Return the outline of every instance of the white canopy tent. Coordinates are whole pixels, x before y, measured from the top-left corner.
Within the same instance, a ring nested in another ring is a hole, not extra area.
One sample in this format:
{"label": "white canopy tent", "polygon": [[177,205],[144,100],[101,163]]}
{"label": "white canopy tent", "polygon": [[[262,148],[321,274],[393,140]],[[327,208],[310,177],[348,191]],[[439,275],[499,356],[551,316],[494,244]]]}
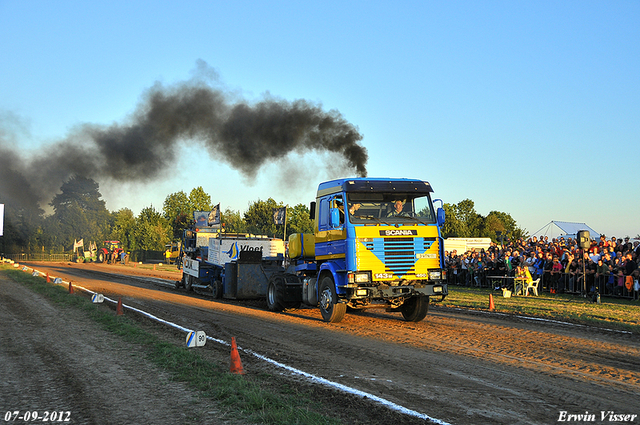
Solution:
{"label": "white canopy tent", "polygon": [[539,238],[547,236],[549,239],[560,238],[575,238],[579,230],[588,230],[590,234],[590,239],[597,239],[600,237],[600,233],[596,231],[586,224],[584,223],[570,222],[556,221],[552,221],[530,236]]}

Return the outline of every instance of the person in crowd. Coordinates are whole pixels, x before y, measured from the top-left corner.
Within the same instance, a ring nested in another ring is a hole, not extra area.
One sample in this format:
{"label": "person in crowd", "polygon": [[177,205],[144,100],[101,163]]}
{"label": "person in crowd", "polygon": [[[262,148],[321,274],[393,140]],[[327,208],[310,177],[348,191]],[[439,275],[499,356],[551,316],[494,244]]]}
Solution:
{"label": "person in crowd", "polygon": [[633,294],[632,298],[635,302],[636,301],[640,300],[640,269],[636,269],[633,273]]}
{"label": "person in crowd", "polygon": [[514,280],[514,294],[518,294],[522,292],[524,296],[527,296],[527,285],[533,281],[532,277],[527,267],[523,265],[518,265],[516,268],[516,274]]}
{"label": "person in crowd", "polygon": [[533,275],[534,279],[542,278],[544,270],[545,261],[544,254],[542,251],[538,251],[536,260],[534,264],[535,273]]}
{"label": "person in crowd", "polygon": [[559,260],[559,258],[557,255],[552,257],[551,270],[550,275],[551,273],[551,277],[550,288],[552,288],[558,292],[564,292],[564,288],[559,288],[561,274],[563,269],[562,265]]}
{"label": "person in crowd", "polygon": [[594,246],[590,255],[589,256],[590,260],[595,263],[597,264],[600,257],[599,251],[597,246]]}
{"label": "person in crowd", "polygon": [[603,293],[610,293],[612,288],[607,288],[609,277],[610,272],[608,264],[606,264],[603,258],[600,258],[597,265],[595,277],[596,282],[595,282],[599,292]]}
{"label": "person in crowd", "polygon": [[638,268],[637,264],[633,257],[632,250],[629,250],[629,253],[625,256],[624,269],[625,282],[625,286],[627,293],[632,294],[633,292],[633,276]]}

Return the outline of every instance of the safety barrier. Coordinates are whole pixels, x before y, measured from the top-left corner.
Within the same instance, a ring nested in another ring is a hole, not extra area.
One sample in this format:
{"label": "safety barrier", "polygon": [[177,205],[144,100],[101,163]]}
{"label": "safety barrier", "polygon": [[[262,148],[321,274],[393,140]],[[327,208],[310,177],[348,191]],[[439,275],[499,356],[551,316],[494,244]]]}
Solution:
{"label": "safety barrier", "polygon": [[72,254],[54,254],[32,253],[17,253],[12,254],[6,254],[5,257],[17,262],[32,261],[71,261],[72,257]]}
{"label": "safety barrier", "polygon": [[[542,292],[576,294],[593,294],[596,290],[601,296],[627,298],[638,298],[638,293],[634,294],[633,281],[629,283],[626,276],[619,274],[596,275],[587,271],[587,278],[585,287],[582,270],[578,273],[551,272],[545,271],[541,275],[533,274],[533,280],[540,278],[539,291]],[[495,271],[477,271],[448,268],[447,273],[447,283],[453,285],[489,288],[496,284],[513,284],[509,278],[496,278],[501,275]],[[514,277],[513,273],[507,276]]]}

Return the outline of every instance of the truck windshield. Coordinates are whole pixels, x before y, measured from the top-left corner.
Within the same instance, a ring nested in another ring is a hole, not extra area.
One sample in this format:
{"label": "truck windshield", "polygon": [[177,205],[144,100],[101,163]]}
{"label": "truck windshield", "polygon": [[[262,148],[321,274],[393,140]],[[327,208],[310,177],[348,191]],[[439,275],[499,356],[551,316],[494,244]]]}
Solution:
{"label": "truck windshield", "polygon": [[435,223],[435,216],[432,203],[428,194],[403,193],[393,192],[389,193],[347,193],[347,203],[350,222],[355,224],[366,223],[410,224],[421,223],[428,224]]}

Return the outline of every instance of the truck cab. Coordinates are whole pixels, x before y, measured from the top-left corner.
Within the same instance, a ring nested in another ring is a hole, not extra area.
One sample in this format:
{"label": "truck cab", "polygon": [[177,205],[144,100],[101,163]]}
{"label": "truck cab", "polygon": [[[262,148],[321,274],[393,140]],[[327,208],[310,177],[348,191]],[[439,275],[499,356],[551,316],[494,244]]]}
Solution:
{"label": "truck cab", "polygon": [[[440,227],[444,222],[444,209],[435,210],[431,197],[432,189],[428,182],[406,179],[355,178],[329,181],[319,185],[315,204],[311,207],[315,220],[315,241],[316,291],[317,301],[325,321],[336,322],[342,319],[348,307],[358,310],[382,306],[389,311],[399,311],[407,321],[420,321],[427,315],[430,297],[435,296],[444,299],[448,292],[444,272],[444,253]],[[306,303],[316,301],[307,296]]]}

